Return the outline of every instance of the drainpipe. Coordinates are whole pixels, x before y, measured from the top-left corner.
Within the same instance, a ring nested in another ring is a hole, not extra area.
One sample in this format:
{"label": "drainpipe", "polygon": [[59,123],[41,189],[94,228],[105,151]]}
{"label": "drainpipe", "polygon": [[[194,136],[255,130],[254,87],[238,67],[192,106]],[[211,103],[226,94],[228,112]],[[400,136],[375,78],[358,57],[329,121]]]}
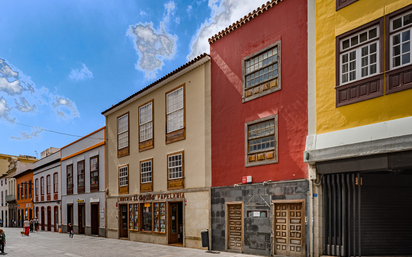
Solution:
{"label": "drainpipe", "polygon": [[313,182],[311,178],[309,181],[309,197],[310,195],[309,202],[309,217],[310,221],[309,225],[310,229],[310,245],[309,256],[312,257],[313,257],[314,251],[313,246],[314,248],[314,239],[313,214]]}

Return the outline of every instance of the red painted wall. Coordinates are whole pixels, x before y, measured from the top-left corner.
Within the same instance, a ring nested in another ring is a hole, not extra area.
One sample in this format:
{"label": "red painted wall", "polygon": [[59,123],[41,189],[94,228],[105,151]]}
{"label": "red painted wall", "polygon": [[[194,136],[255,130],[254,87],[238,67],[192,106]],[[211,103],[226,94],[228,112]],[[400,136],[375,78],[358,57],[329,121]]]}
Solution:
{"label": "red painted wall", "polygon": [[[308,167],[303,161],[303,153],[305,146],[308,124],[307,93],[307,0],[285,0],[239,28],[210,45],[212,84],[212,187],[237,184],[242,182],[242,176],[253,175],[253,182],[289,180],[308,177]],[[242,104],[242,58],[247,56],[281,39],[281,90]],[[245,123],[278,113],[278,163],[245,168]]]}

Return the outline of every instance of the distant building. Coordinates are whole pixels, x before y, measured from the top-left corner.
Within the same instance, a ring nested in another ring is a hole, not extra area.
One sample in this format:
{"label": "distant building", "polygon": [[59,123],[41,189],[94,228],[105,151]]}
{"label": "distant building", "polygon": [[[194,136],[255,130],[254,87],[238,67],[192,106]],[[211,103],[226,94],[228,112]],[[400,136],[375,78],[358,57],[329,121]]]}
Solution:
{"label": "distant building", "polygon": [[5,172],[4,174],[0,176],[0,214],[1,224],[3,227],[7,227],[9,226],[8,217],[8,207],[6,199],[7,193],[8,195],[7,175]]}
{"label": "distant building", "polygon": [[62,222],[63,232],[67,232],[67,224],[71,223],[76,234],[96,235],[105,237],[106,233],[106,165],[105,167],[106,145],[105,139],[106,131],[106,126],[91,133],[72,143],[61,148],[60,152],[61,158],[61,182],[62,180],[61,190]]}
{"label": "distant building", "polygon": [[19,219],[17,211],[17,189],[16,180],[15,176],[27,170],[32,168],[32,163],[36,162],[37,160],[35,157],[23,155],[17,156],[10,156],[8,159],[8,164],[9,162],[7,173],[7,181],[8,187],[7,192],[6,199],[8,206],[8,215],[9,213],[8,220],[9,226],[14,227],[19,225],[18,223]]}
{"label": "distant building", "polygon": [[58,232],[61,227],[61,173],[60,152],[58,148],[51,147],[41,153],[41,159],[33,164],[33,169],[34,197],[33,199],[35,211],[34,216],[38,218],[39,224],[41,230],[52,231]]}
{"label": "distant building", "polygon": [[18,226],[23,227],[24,220],[29,219],[30,221],[33,217],[33,173],[32,169],[26,169],[26,170],[15,175],[14,177],[16,184],[17,197],[16,201],[17,209],[17,214]]}

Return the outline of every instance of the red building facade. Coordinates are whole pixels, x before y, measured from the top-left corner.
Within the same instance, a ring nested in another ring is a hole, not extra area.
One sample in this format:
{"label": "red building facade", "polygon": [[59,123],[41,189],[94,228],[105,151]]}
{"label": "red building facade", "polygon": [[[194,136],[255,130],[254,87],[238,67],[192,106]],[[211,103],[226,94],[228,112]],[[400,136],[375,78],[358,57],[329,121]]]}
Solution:
{"label": "red building facade", "polygon": [[[308,37],[307,0],[285,0],[281,1],[272,1],[254,11],[209,40],[210,46],[212,85],[212,246],[215,250],[228,250],[254,254],[269,255],[274,254],[300,256],[304,256],[306,251],[306,238],[305,211],[307,207],[308,177],[308,167],[302,159],[308,132]],[[248,184],[241,184],[244,176],[251,176]]]}

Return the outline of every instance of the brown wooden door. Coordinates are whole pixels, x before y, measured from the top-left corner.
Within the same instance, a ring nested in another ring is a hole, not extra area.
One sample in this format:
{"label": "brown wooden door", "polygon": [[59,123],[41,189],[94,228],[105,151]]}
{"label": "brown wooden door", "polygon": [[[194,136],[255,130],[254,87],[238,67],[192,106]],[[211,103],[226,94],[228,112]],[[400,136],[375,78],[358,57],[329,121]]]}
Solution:
{"label": "brown wooden door", "polygon": [[78,228],[79,234],[84,234],[85,217],[84,206],[83,204],[80,205],[79,203],[78,208]]}
{"label": "brown wooden door", "polygon": [[58,220],[59,222],[58,215],[58,208],[56,205],[54,208],[54,231],[57,232],[58,232]]}
{"label": "brown wooden door", "polygon": [[229,204],[228,207],[228,250],[240,252],[242,252],[243,240],[243,233],[242,226],[243,228],[242,212],[243,212],[241,204]]}
{"label": "brown wooden door", "polygon": [[99,205],[97,204],[92,204],[91,207],[91,234],[98,235],[99,223]]}
{"label": "brown wooden door", "polygon": [[124,205],[119,205],[119,224],[120,228],[119,235],[121,237],[128,237],[128,221],[127,216],[128,218],[127,211],[127,206],[126,204]]}
{"label": "brown wooden door", "polygon": [[172,244],[179,243],[179,204],[177,203],[169,203],[168,214],[168,222],[169,240],[169,244]]}
{"label": "brown wooden door", "polygon": [[44,227],[45,221],[45,212],[44,207],[41,207],[41,230],[45,230],[45,225]]}
{"label": "brown wooden door", "polygon": [[51,231],[51,207],[49,207],[51,206],[47,207],[47,231]]}
{"label": "brown wooden door", "polygon": [[302,256],[303,252],[303,225],[304,227],[302,204],[300,203],[292,203],[288,204],[276,204],[275,209],[275,243],[276,255],[293,256]]}

